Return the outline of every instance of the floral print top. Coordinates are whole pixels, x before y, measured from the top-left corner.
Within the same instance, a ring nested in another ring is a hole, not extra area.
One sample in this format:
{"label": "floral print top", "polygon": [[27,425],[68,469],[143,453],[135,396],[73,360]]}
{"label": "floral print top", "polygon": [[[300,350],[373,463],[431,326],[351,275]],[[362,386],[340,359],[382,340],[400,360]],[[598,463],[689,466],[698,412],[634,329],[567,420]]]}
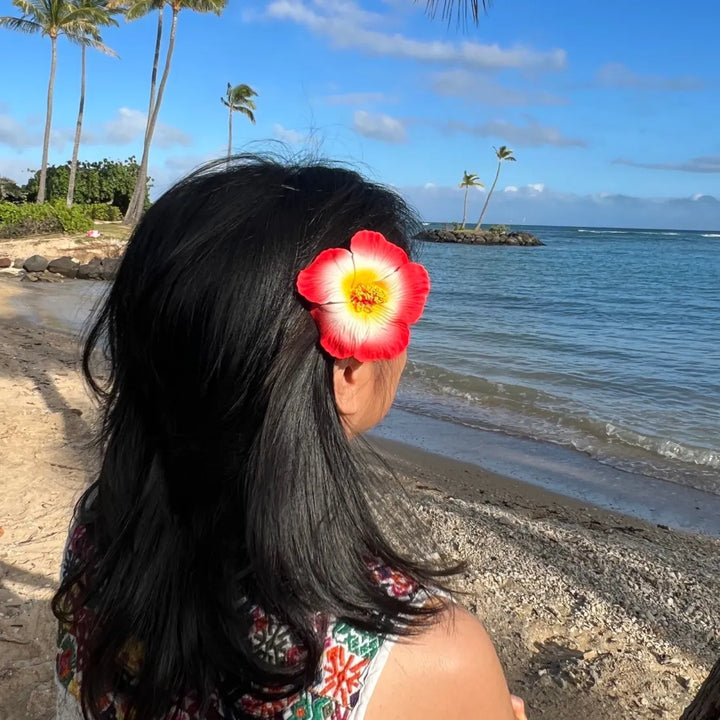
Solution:
{"label": "floral print top", "polygon": [[[180,720],[233,720],[242,716],[270,720],[360,720],[380,670],[393,640],[377,634],[355,628],[345,622],[331,622],[328,627],[323,654],[312,685],[287,698],[270,702],[263,702],[249,695],[243,696],[237,705],[228,705],[217,693],[210,697],[210,708],[201,716],[199,702],[190,694],[182,700],[176,717]],[[93,616],[91,610],[83,609],[76,613],[72,624],[60,624],[58,634],[58,651],[56,659],[56,674],[59,686],[58,719],[80,718],[79,701],[83,670],[80,649],[87,640],[87,631]],[[290,631],[256,606],[252,611],[251,640],[259,653],[272,661],[290,663],[296,661],[302,651],[293,641]],[[371,567],[375,579],[394,597],[416,601],[422,599],[420,589],[403,575],[377,563]],[[86,527],[79,525],[71,532],[63,560],[62,577],[75,571],[92,550]],[[109,691],[101,702],[101,720],[125,720],[126,704],[121,697]],[[141,663],[142,647],[129,642],[119,661],[131,677]]]}

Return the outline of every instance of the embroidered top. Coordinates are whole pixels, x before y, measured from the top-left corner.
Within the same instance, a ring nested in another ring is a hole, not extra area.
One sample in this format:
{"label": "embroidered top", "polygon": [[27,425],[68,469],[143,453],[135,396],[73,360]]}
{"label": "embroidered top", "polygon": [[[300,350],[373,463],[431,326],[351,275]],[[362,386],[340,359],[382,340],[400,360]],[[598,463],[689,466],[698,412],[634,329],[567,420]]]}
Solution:
{"label": "embroidered top", "polygon": [[[393,638],[358,629],[344,622],[329,622],[323,653],[313,684],[288,698],[265,702],[246,694],[238,703],[244,715],[267,720],[362,720],[374,687],[394,642]],[[87,632],[93,617],[92,610],[83,608],[76,613],[71,625],[61,623],[59,627],[56,672],[59,687],[57,720],[81,718],[79,701],[83,670],[83,657],[79,650],[87,640]],[[290,631],[258,607],[253,607],[250,632],[251,642],[261,656],[273,662],[295,663],[303,651],[293,640]],[[403,575],[378,563],[370,567],[376,581],[395,597],[419,603],[424,594],[418,586]],[[93,548],[85,526],[79,525],[71,532],[63,560],[62,576],[66,577],[78,569]],[[239,715],[237,706],[229,705],[215,692],[203,716],[204,720],[233,720]],[[126,703],[121,696],[108,692],[102,700],[100,720],[123,720],[126,716]],[[140,645],[129,643],[119,659],[130,678],[139,669],[142,653]],[[177,720],[197,720],[200,716],[199,702],[192,694],[181,700]]]}

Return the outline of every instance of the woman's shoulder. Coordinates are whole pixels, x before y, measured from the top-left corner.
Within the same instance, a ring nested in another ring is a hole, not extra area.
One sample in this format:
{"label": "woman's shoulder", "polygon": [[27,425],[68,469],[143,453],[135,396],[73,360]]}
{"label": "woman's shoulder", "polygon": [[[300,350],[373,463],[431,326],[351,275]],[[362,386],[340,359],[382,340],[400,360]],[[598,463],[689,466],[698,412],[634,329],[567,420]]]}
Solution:
{"label": "woman's shoulder", "polygon": [[472,717],[510,720],[514,718],[510,697],[503,671],[491,640],[480,622],[470,612],[443,599],[434,599],[445,604],[434,622],[418,635],[396,642],[375,688],[365,716],[365,720],[394,719],[399,720],[443,717],[449,720]]}

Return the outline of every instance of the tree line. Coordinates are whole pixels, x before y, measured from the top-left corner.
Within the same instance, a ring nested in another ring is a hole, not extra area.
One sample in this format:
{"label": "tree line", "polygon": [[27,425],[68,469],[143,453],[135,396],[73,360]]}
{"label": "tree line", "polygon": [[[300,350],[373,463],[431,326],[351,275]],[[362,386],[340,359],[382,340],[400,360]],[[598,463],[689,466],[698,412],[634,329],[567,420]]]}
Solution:
{"label": "tree line", "polygon": [[[81,49],[79,105],[72,155],[67,167],[66,203],[69,208],[75,202],[79,169],[89,169],[78,162],[86,95],[86,49],[91,48],[113,57],[118,55],[102,41],[102,28],[119,25],[116,16],[123,16],[128,22],[156,12],[157,22],[147,116],[140,162],[118,163],[121,167],[135,171],[133,188],[128,201],[122,203],[125,224],[136,224],[147,204],[149,153],[171,67],[176,39],[179,13],[183,10],[221,15],[228,0],[13,0],[12,4],[21,12],[20,16],[0,16],[0,27],[28,34],[38,34],[50,38],[51,52],[41,166],[34,180],[38,189],[26,188],[26,195],[33,196],[37,204],[48,200],[48,158],[52,121],[58,38],[63,37]],[[256,92],[247,84],[232,86],[229,82],[226,94],[221,100],[229,110],[229,130],[228,155],[232,150],[232,114],[238,111],[254,123]],[[170,11],[170,26],[167,45],[161,68],[160,61],[165,26],[166,8]],[[54,176],[63,176],[65,166],[55,167]]]}

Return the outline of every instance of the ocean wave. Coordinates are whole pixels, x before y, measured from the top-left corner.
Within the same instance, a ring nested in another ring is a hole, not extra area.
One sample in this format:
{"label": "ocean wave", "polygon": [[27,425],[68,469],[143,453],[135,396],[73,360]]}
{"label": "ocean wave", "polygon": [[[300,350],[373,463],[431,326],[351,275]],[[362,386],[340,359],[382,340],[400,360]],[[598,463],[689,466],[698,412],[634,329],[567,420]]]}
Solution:
{"label": "ocean wave", "polygon": [[588,229],[577,229],[577,232],[583,233],[598,234],[606,235],[609,234],[631,234],[632,231],[620,230],[610,230]]}
{"label": "ocean wave", "polygon": [[458,373],[432,365],[418,362],[409,362],[398,396],[398,407],[423,415],[480,429],[571,447],[604,463],[626,471],[657,477],[681,484],[718,491],[720,487],[720,449],[698,447],[669,437],[657,437],[592,415],[588,409],[570,398],[558,396],[535,388]]}
{"label": "ocean wave", "polygon": [[710,238],[720,238],[720,233],[701,233],[701,237]]}
{"label": "ocean wave", "polygon": [[716,469],[720,469],[720,452],[707,448],[695,447],[670,439],[646,435],[608,423],[606,429],[608,437],[617,439],[628,445],[643,449],[669,459]]}

